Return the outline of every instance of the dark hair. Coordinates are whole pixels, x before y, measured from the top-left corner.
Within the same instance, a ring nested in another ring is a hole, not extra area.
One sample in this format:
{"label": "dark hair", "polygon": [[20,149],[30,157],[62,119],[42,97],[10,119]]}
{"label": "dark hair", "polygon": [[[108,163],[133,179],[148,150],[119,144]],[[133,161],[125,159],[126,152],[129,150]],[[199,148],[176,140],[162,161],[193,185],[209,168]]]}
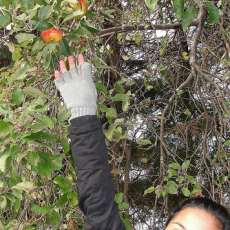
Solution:
{"label": "dark hair", "polygon": [[182,204],[167,221],[166,224],[167,227],[170,222],[178,213],[186,208],[190,207],[199,208],[204,210],[209,213],[217,219],[222,226],[221,230],[230,230],[230,215],[225,207],[209,199],[200,197],[198,198],[194,198],[185,200]]}

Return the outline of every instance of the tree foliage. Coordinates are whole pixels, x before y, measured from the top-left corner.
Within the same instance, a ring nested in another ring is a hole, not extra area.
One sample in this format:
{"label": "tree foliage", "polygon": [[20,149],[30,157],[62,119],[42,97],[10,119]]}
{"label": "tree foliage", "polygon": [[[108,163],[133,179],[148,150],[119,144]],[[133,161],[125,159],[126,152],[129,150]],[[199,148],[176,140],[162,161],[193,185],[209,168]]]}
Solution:
{"label": "tree foliage", "polygon": [[[230,35],[229,1],[177,0],[144,0],[129,0],[85,1],[88,5],[88,12],[84,18],[71,19],[83,13],[79,9],[72,13],[65,10],[71,0],[20,0],[0,0],[0,118],[0,211],[0,229],[83,229],[85,219],[78,206],[78,193],[70,148],[69,127],[68,119],[70,114],[64,105],[62,99],[53,82],[53,71],[58,68],[58,61],[72,54],[76,57],[79,52],[83,53],[86,60],[91,62],[96,86],[99,93],[97,114],[102,123],[109,152],[111,169],[117,194],[115,199],[119,206],[122,219],[128,229],[140,229],[143,225],[150,229],[163,229],[165,221],[178,203],[187,198],[202,195],[213,199],[229,208],[230,128],[229,120],[230,116],[229,83],[230,49],[229,45]],[[64,36],[60,43],[45,44],[40,37],[41,31],[53,27],[62,29]]]}

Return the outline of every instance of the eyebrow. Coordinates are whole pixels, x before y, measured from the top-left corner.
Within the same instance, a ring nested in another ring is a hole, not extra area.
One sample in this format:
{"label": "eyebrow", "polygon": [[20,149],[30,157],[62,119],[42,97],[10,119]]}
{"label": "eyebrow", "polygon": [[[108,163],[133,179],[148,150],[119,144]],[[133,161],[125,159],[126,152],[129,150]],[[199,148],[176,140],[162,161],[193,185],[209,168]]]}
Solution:
{"label": "eyebrow", "polygon": [[172,224],[176,224],[180,226],[182,229],[186,230],[186,229],[181,223],[177,222],[173,222]]}

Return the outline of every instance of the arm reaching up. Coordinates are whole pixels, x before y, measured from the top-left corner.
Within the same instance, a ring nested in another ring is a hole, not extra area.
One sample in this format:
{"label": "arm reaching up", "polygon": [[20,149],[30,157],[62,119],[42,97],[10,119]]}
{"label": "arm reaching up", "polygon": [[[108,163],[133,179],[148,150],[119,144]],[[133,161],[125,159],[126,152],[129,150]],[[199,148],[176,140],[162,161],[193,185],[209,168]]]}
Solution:
{"label": "arm reaching up", "polygon": [[97,94],[95,86],[93,82],[89,63],[84,63],[84,59],[82,55],[78,55],[79,66],[75,67],[73,56],[68,58],[70,68],[67,72],[64,62],[60,60],[60,66],[62,75],[57,71],[55,71],[55,83],[60,92],[69,111],[71,111],[71,116],[70,120],[71,124],[70,130],[71,136],[71,149],[74,160],[74,164],[77,175],[77,183],[80,195],[79,200],[79,206],[86,216],[85,230],[125,230],[125,227],[119,216],[119,211],[116,202],[114,201],[115,191],[111,173],[108,163],[108,154],[103,133],[101,124],[95,115],[96,109],[96,102]]}

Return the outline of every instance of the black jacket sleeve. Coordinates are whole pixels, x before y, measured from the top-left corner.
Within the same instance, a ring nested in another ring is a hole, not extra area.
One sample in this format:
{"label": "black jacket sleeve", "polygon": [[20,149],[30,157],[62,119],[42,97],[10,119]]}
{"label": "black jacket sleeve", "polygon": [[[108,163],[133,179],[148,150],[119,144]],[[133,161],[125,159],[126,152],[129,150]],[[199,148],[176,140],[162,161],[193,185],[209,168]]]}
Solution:
{"label": "black jacket sleeve", "polygon": [[125,230],[125,227],[119,216],[118,206],[114,200],[115,195],[115,191],[112,177],[108,163],[108,154],[102,129],[101,123],[97,120],[96,116],[84,116],[71,120],[72,127],[70,127],[71,139],[71,149],[74,160],[74,164],[77,175],[77,183],[80,195],[79,200],[79,207],[87,217],[84,230]]}

